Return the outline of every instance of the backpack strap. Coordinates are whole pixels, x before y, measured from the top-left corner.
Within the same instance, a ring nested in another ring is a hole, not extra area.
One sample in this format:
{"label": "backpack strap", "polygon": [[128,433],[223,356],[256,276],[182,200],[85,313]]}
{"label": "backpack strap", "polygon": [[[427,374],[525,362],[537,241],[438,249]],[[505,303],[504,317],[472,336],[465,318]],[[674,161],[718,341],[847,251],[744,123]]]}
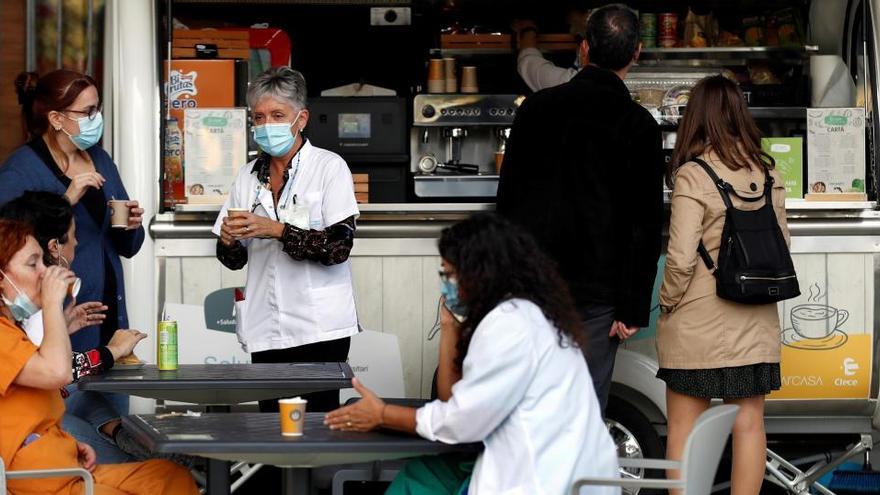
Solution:
{"label": "backpack strap", "polygon": [[714,263],[703,242],[701,238],[699,243],[697,251],[709,271],[714,274],[716,268]]}
{"label": "backpack strap", "polygon": [[693,161],[697,163],[710,177],[713,183],[719,191],[726,208],[734,208],[729,196],[731,193],[735,194],[731,185],[722,180],[708,164],[703,160],[699,158],[693,158]]}
{"label": "backpack strap", "polygon": [[741,200],[747,202],[756,202],[766,198],[772,205],[772,188],[774,181],[770,175],[767,166],[761,162],[762,169],[765,177],[763,194],[761,196],[751,197],[743,196],[737,193],[733,186],[721,179],[715,172],[706,162],[699,158],[693,158],[692,160],[701,166],[710,177],[718,189],[727,208],[732,208],[733,206],[730,200],[730,195],[735,196]]}

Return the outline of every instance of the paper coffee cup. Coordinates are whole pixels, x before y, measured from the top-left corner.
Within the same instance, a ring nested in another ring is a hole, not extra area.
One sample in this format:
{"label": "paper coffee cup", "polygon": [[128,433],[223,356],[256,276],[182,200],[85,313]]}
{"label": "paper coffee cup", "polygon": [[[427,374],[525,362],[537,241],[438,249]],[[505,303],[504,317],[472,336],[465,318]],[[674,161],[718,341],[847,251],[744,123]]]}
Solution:
{"label": "paper coffee cup", "polygon": [[463,93],[477,93],[479,92],[477,80],[477,68],[474,66],[465,66],[460,70],[462,71],[461,80],[461,86],[460,91]]}
{"label": "paper coffee cup", "polygon": [[281,432],[283,436],[299,436],[303,435],[303,431],[307,401],[299,397],[283,399],[278,400],[280,415]]}
{"label": "paper coffee cup", "polygon": [[67,293],[69,297],[74,298],[79,294],[82,284],[81,279],[77,277],[68,287],[68,291]]}
{"label": "paper coffee cup", "polygon": [[227,211],[227,216],[231,218],[233,218],[240,215],[241,214],[249,213],[250,211],[249,209],[245,208],[228,208]]}
{"label": "paper coffee cup", "polygon": [[130,209],[126,206],[127,200],[110,200],[109,203],[111,219],[111,228],[124,228],[128,227],[130,213]]}

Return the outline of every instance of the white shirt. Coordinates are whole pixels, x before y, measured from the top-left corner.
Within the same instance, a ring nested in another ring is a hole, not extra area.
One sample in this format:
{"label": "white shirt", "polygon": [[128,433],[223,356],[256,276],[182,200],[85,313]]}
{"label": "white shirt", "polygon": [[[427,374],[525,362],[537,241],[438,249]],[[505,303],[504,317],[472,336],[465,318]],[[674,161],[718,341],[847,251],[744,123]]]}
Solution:
{"label": "white shirt", "polygon": [[[358,333],[358,328],[349,261],[328,267],[314,261],[297,261],[282,251],[282,243],[276,239],[250,239],[243,242],[248,252],[248,270],[244,301],[235,302],[236,334],[246,353],[288,348],[347,337]],[[349,217],[359,215],[355,197],[352,176],[345,161],[335,153],[315,147],[307,140],[292,161],[288,181],[293,181],[290,195],[280,195],[279,202],[296,197],[296,204],[308,206],[309,229],[322,230]],[[247,208],[262,216],[277,220],[272,192],[260,184],[252,162],[241,169],[231,188],[230,194],[215,223],[213,231],[217,236],[228,208]]]}
{"label": "white shirt", "polygon": [[537,91],[562,84],[571,80],[578,73],[577,69],[560,67],[545,58],[538,48],[524,48],[518,53],[517,66],[518,72],[529,88],[533,91]]}
{"label": "white shirt", "polygon": [[[557,329],[545,318],[539,307],[530,301],[515,299],[501,304],[489,313],[476,328],[463,364],[462,379],[452,387],[452,396],[448,402],[436,400],[417,410],[417,433],[427,439],[452,444],[483,441],[485,448],[477,460],[469,488],[469,495],[568,495],[575,480],[588,476],[618,477],[617,452],[603,420],[583,354],[579,349],[570,346],[560,347]],[[581,493],[619,495],[619,488],[596,487]]]}
{"label": "white shirt", "polygon": [[39,347],[44,337],[44,328],[42,314],[41,309],[30,317],[22,321],[22,325],[28,337],[34,345]]}

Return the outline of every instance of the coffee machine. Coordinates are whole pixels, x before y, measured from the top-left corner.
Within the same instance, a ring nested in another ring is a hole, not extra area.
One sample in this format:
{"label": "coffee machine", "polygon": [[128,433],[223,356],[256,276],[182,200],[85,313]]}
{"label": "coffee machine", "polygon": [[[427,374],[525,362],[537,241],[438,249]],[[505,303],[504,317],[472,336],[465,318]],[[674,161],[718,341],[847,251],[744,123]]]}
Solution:
{"label": "coffee machine", "polygon": [[515,95],[459,94],[421,94],[414,97],[413,122],[410,139],[411,167],[416,198],[428,198],[435,200],[442,198],[463,200],[496,197],[499,168],[517,109],[524,97]]}

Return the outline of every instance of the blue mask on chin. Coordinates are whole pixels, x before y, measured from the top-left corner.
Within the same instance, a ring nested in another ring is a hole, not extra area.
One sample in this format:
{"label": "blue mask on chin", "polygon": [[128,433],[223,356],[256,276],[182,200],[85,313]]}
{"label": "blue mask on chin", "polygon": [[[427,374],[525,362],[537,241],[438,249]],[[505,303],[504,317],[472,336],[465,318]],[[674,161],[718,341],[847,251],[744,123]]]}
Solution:
{"label": "blue mask on chin", "polygon": [[448,279],[441,282],[441,293],[445,298],[445,305],[452,313],[461,316],[467,315],[467,306],[459,300],[459,291],[457,282],[453,279]]}
{"label": "blue mask on chin", "polygon": [[0,274],[9,281],[17,293],[14,301],[10,301],[4,296],[2,296],[3,303],[6,304],[12,315],[15,320],[20,322],[30,317],[39,311],[39,308],[32,302],[30,298],[21,291],[7,275],[0,270]]}

